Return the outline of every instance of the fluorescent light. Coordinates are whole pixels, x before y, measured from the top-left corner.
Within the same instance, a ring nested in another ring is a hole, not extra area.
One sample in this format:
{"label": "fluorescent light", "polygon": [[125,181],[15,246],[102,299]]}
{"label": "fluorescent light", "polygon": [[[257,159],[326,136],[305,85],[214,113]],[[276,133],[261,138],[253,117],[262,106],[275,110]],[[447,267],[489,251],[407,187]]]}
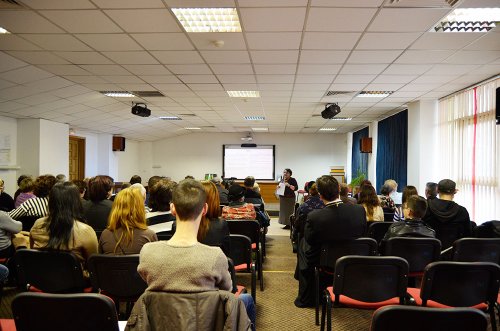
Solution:
{"label": "fluorescent light", "polygon": [[182,119],[176,116],[160,116],[157,118],[164,120],[180,120]]}
{"label": "fluorescent light", "polygon": [[362,91],[356,96],[359,97],[363,97],[380,98],[384,98],[388,96],[394,92],[391,91]]}
{"label": "fluorescent light", "polygon": [[350,117],[335,117],[329,120],[336,121],[349,121],[353,119]]}
{"label": "fluorescent light", "polygon": [[253,131],[268,131],[268,128],[264,128],[263,127],[259,128],[252,128]]}
{"label": "fluorescent light", "polygon": [[185,127],[186,130],[201,130],[201,128],[199,127]]}
{"label": "fluorescent light", "polygon": [[135,97],[135,95],[129,92],[110,91],[101,91],[101,93],[107,96],[112,97]]}
{"label": "fluorescent light", "polygon": [[260,95],[259,91],[226,91],[227,93],[230,97],[241,98],[256,98],[260,97]]}
{"label": "fluorescent light", "polygon": [[0,27],[0,34],[10,34],[10,32],[4,28],[2,27]]}
{"label": "fluorescent light", "polygon": [[236,8],[172,8],[173,12],[183,27],[187,32],[241,32],[241,28]]}
{"label": "fluorescent light", "polygon": [[486,32],[496,27],[496,22],[500,21],[500,8],[458,8],[453,11],[447,16],[436,24],[429,32]]}
{"label": "fluorescent light", "polygon": [[244,119],[247,120],[256,121],[260,121],[265,120],[265,117],[263,116],[244,116]]}
{"label": "fluorescent light", "polygon": [[322,127],[324,128],[320,128],[320,131],[336,131],[337,129],[338,128]]}

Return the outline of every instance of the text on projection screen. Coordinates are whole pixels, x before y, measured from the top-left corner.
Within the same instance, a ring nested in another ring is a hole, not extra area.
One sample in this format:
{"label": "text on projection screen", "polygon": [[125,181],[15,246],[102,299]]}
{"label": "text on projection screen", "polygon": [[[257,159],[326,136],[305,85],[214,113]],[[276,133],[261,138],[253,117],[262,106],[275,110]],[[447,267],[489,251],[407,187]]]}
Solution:
{"label": "text on projection screen", "polygon": [[252,176],[258,179],[273,179],[274,162],[273,157],[273,146],[262,146],[254,148],[246,148],[225,146],[224,160],[225,172],[224,174],[226,178],[231,177],[235,177],[239,179],[243,179],[248,176]]}

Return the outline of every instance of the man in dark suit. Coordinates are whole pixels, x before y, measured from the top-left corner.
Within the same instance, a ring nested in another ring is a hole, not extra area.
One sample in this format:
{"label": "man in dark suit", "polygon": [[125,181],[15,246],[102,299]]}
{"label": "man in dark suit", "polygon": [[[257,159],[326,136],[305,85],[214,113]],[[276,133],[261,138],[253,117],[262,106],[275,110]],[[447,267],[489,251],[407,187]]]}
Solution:
{"label": "man in dark suit", "polygon": [[304,237],[299,246],[299,251],[298,266],[296,274],[299,281],[299,294],[295,301],[296,307],[310,307],[314,306],[314,268],[319,262],[321,245],[326,242],[355,239],[363,236],[366,226],[366,214],[364,209],[361,205],[344,204],[339,198],[339,185],[337,181],[334,177],[325,175],[317,179],[316,183],[321,198],[325,204],[325,208],[312,211],[308,215],[305,226],[304,233]]}

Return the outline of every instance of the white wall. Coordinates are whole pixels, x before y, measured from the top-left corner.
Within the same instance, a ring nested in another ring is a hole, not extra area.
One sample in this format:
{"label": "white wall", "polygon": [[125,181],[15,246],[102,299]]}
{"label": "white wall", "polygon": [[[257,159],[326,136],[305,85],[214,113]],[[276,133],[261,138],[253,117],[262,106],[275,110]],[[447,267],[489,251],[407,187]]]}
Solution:
{"label": "white wall", "polygon": [[54,122],[45,120],[40,120],[40,134],[39,138],[40,144],[39,167],[39,174],[54,174],[52,175],[63,174],[69,177],[69,127],[67,124]]}
{"label": "white wall", "polygon": [[[319,176],[329,174],[330,166],[346,166],[346,156],[347,136],[343,134],[327,134],[255,134],[252,143],[276,145],[276,176],[280,175],[284,168],[290,168],[300,187],[307,181],[315,179]],[[204,178],[204,173],[211,173],[222,174],[222,144],[241,144],[242,133],[195,133],[152,142],[152,174],[168,176],[177,181],[182,179],[189,174],[199,179]]]}
{"label": "white wall", "polygon": [[373,121],[369,126],[369,137],[372,138],[372,153],[368,153],[368,178],[372,183],[375,187],[377,185],[376,182],[376,162],[377,154],[378,132],[378,121]]}
{"label": "white wall", "polygon": [[345,169],[346,175],[346,183],[350,183],[352,179],[352,152],[353,136],[353,132],[348,132],[346,138],[346,165]]}
{"label": "white wall", "polygon": [[40,171],[39,167],[40,151],[40,121],[37,119],[17,119],[18,135],[18,148],[17,155],[18,159],[17,161],[20,168],[17,175],[25,174],[26,175],[38,176]]}
{"label": "white wall", "polygon": [[10,141],[10,163],[0,165],[0,178],[4,180],[5,190],[8,194],[13,195],[17,188],[16,179],[17,181],[17,169],[18,165],[17,158],[17,120],[11,118],[0,116],[0,134],[3,138],[5,136],[9,137]]}
{"label": "white wall", "polygon": [[146,185],[148,180],[152,175],[152,158],[151,154],[152,144],[151,142],[139,142],[127,139],[126,142],[125,151],[120,151],[112,152],[114,159],[114,163],[116,166],[116,170],[113,177],[115,181],[124,182],[128,182],[133,175],[137,175],[141,176],[143,185]]}

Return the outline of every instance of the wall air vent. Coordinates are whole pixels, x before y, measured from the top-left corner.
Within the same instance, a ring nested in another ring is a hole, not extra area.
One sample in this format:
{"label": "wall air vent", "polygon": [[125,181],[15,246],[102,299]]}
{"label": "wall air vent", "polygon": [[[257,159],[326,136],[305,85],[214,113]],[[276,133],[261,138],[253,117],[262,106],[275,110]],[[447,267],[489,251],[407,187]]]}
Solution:
{"label": "wall air vent", "polygon": [[355,91],[327,91],[325,94],[325,96],[334,96],[343,95],[347,95],[352,94],[357,92]]}
{"label": "wall air vent", "polygon": [[157,91],[134,91],[132,92],[135,96],[140,97],[164,97],[164,96],[161,92]]}
{"label": "wall air vent", "polygon": [[184,114],[178,114],[179,116],[186,117],[195,117],[198,115],[191,113],[186,113]]}
{"label": "wall air vent", "polygon": [[428,8],[451,8],[455,6],[460,0],[387,0],[384,5],[384,7],[395,7]]}

